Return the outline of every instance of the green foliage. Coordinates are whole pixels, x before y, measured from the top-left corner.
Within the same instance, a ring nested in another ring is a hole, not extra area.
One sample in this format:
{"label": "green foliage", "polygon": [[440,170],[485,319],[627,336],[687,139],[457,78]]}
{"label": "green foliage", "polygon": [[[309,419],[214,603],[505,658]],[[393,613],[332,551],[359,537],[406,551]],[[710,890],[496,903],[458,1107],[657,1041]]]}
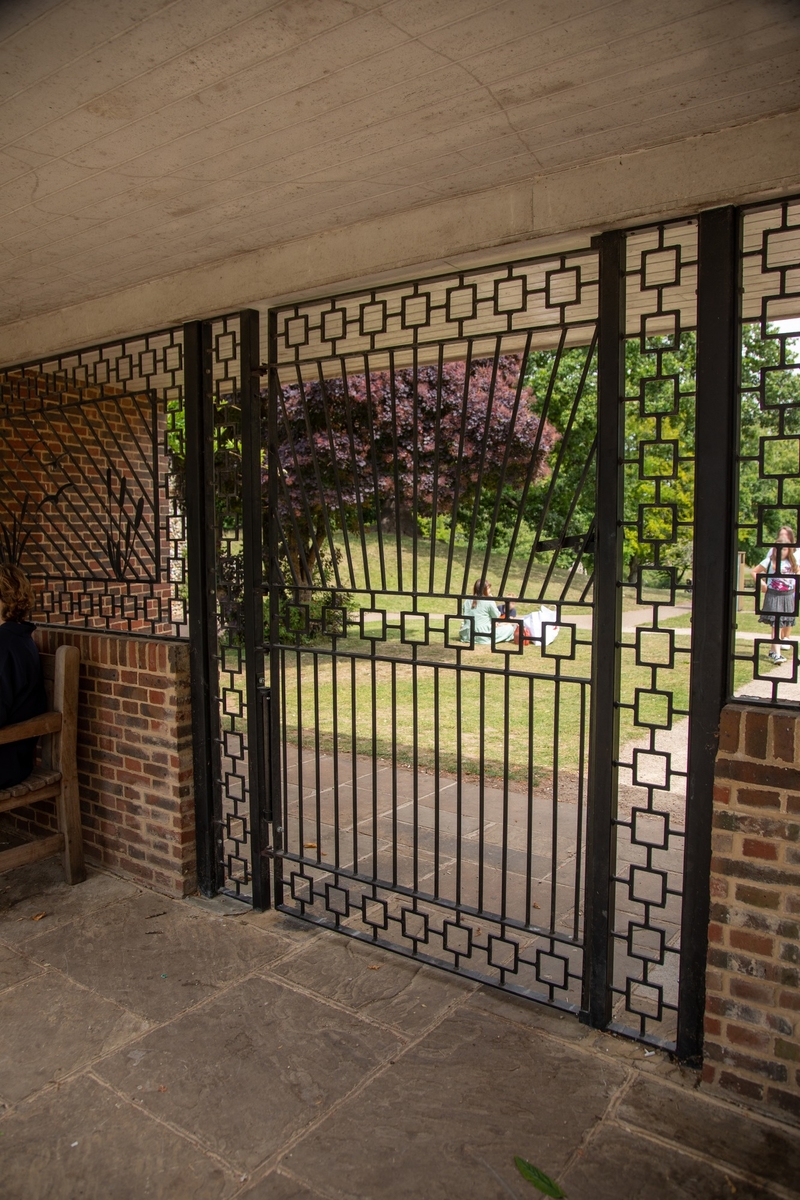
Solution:
{"label": "green foliage", "polygon": [[526,1181],[530,1182],[542,1193],[557,1200],[564,1200],[565,1194],[556,1182],[540,1170],[519,1156],[515,1156],[514,1161],[519,1173]]}

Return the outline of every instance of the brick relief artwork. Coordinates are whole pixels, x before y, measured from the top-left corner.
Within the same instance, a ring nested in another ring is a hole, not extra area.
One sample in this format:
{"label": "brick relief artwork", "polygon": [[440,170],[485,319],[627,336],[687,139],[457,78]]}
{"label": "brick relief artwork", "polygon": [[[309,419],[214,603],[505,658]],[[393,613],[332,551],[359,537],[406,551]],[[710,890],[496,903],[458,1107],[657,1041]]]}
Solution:
{"label": "brick relief artwork", "polygon": [[[158,360],[155,347],[123,353],[123,347],[108,348],[5,372],[0,377],[0,451],[7,467],[0,481],[0,557],[23,566],[33,581],[38,600],[36,619],[47,623],[166,636],[185,634],[186,610],[184,523],[182,500],[182,378],[180,348],[165,333]],[[155,334],[141,343],[158,340]]]}

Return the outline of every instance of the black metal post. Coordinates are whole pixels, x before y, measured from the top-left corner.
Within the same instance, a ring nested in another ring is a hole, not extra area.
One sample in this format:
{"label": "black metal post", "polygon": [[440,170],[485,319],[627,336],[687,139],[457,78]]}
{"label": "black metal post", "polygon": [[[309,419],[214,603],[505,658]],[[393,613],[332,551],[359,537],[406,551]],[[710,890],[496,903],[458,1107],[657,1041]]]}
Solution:
{"label": "black metal post", "polygon": [[198,885],[204,895],[213,896],[222,884],[222,838],[220,778],[220,724],[219,720],[216,609],[212,352],[210,326],[200,321],[184,325],[184,374],[186,462],[186,503],[193,753]]}
{"label": "black metal post", "polygon": [[269,844],[267,813],[264,719],[262,710],[264,683],[264,621],[263,572],[262,427],[259,313],[255,310],[243,310],[240,314],[240,336],[242,471],[245,668],[247,708],[248,764],[251,865],[254,908],[259,911],[270,905],[270,891],[263,851]]}
{"label": "black metal post", "polygon": [[[269,820],[272,824],[273,847],[277,853],[284,847],[284,834],[282,817],[280,731],[280,605],[283,583],[279,557],[278,501],[279,495],[278,408],[279,380],[277,370],[277,313],[273,310],[268,313],[268,366],[267,453],[268,481],[267,512],[268,544],[268,617],[269,691],[265,701],[265,721],[268,758],[267,800]],[[277,906],[283,902],[282,860],[276,855],[274,859],[274,901]]]}
{"label": "black metal post", "polygon": [[694,528],[694,553],[690,709],[678,1025],[676,1053],[679,1059],[699,1061],[702,1056],[706,953],[710,900],[709,888],[714,770],[720,714],[727,696],[734,571],[736,389],[738,377],[737,301],[738,289],[737,214],[733,206],[703,212],[699,219]]}
{"label": "black metal post", "polygon": [[584,940],[584,976],[581,1020],[595,1027],[605,1027],[611,1019],[612,999],[610,980],[613,963],[614,874],[616,850],[617,751],[619,719],[619,644],[621,636],[621,608],[619,582],[622,564],[622,486],[625,306],[625,237],[621,231],[600,234],[595,243],[599,250],[600,268],[598,354],[597,460],[592,675],[587,823]]}

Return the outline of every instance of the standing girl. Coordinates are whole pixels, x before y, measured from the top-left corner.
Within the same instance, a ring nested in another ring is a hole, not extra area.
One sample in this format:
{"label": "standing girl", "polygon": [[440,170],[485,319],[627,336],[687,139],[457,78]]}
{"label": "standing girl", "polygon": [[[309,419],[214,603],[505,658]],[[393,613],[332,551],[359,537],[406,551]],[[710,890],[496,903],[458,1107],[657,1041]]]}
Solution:
{"label": "standing girl", "polygon": [[795,552],[795,533],[789,526],[781,526],[776,543],[764,559],[751,572],[758,587],[759,576],[766,575],[760,582],[764,590],[759,621],[770,626],[780,623],[779,641],[774,643],[768,656],[769,660],[777,665],[787,660],[780,652],[780,642],[788,637],[790,629],[795,625],[796,594],[796,579],[783,577],[798,575],[798,564]]}

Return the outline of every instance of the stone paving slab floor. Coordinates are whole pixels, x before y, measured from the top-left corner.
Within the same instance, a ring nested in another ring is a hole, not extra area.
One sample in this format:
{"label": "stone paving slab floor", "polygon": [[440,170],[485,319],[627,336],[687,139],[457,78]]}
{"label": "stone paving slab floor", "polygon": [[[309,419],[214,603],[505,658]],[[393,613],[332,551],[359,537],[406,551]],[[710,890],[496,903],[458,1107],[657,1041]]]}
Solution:
{"label": "stone paving slab floor", "polygon": [[98,871],[83,884],[68,888],[54,859],[0,876],[0,1194],[4,1200],[229,1200],[531,1200],[540,1195],[516,1173],[513,1157],[520,1154],[558,1181],[569,1200],[668,1200],[675,1198],[782,1200],[800,1195],[800,1131],[701,1092],[696,1075],[642,1045],[588,1030],[571,1017],[276,913],[257,914],[228,899],[175,901]]}

